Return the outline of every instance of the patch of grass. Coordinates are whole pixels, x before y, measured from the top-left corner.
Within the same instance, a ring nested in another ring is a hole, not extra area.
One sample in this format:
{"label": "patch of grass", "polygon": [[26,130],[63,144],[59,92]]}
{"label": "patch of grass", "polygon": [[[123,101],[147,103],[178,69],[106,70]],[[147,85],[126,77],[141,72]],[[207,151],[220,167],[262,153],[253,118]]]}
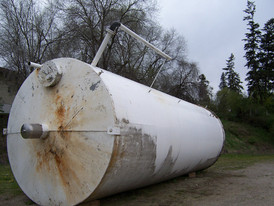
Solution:
{"label": "patch of grass", "polygon": [[225,133],[226,133],[225,150],[226,152],[231,153],[239,152],[254,151],[256,149],[255,146],[251,145],[248,144],[241,139],[236,135],[231,132],[232,131],[226,130]]}
{"label": "patch of grass", "polygon": [[213,170],[229,170],[242,169],[252,165],[258,162],[273,161],[274,161],[274,154],[268,155],[263,155],[243,154],[223,154],[213,166],[208,169]]}
{"label": "patch of grass", "polygon": [[31,205],[36,204],[31,200],[30,199],[24,202],[26,206],[27,205]]}
{"label": "patch of grass", "polygon": [[0,194],[7,193],[11,195],[17,195],[22,193],[22,191],[18,185],[12,173],[11,169],[9,165],[0,165]]}
{"label": "patch of grass", "polygon": [[252,126],[245,123],[239,122],[235,122],[224,120],[222,120],[222,121],[226,135],[225,148],[225,153],[259,153],[271,150],[274,150],[274,139],[271,133],[264,129]]}

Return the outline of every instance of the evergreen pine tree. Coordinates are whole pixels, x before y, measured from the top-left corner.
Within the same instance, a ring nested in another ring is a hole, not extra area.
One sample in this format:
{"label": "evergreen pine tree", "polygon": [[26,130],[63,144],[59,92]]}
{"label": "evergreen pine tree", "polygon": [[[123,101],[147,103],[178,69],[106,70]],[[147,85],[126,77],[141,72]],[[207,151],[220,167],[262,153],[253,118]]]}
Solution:
{"label": "evergreen pine tree", "polygon": [[264,33],[261,38],[260,47],[260,55],[259,53],[261,72],[261,79],[262,91],[264,95],[264,99],[268,97],[268,95],[272,93],[273,95],[274,85],[274,18],[272,18],[265,24],[264,29],[263,28]]}
{"label": "evergreen pine tree", "polygon": [[254,22],[254,17],[256,9],[255,3],[248,0],[247,3],[247,7],[248,8],[243,11],[248,15],[245,16],[243,20],[249,22],[247,23],[249,32],[245,34],[246,38],[247,39],[242,39],[246,42],[244,46],[246,53],[244,57],[246,58],[247,62],[245,66],[247,67],[249,71],[248,71],[246,80],[249,82],[247,83],[249,96],[252,96],[254,99],[259,100],[261,99],[261,89],[260,82],[259,65],[258,54],[260,37],[261,33],[259,29],[259,24]]}
{"label": "evergreen pine tree", "polygon": [[219,86],[220,90],[221,90],[227,87],[227,84],[225,74],[223,71],[220,79],[220,83]]}
{"label": "evergreen pine tree", "polygon": [[234,55],[232,52],[231,55],[227,61],[227,66],[224,68],[222,69],[226,71],[224,74],[226,82],[227,82],[227,88],[231,90],[236,92],[237,93],[241,93],[241,91],[243,88],[241,85],[242,82],[240,80],[239,74],[234,71],[235,65],[234,61],[235,59]]}
{"label": "evergreen pine tree", "polygon": [[199,104],[203,105],[204,106],[208,106],[210,104],[210,100],[212,95],[212,87],[209,86],[209,81],[207,80],[205,75],[203,74],[202,73],[199,77],[198,89],[199,99]]}

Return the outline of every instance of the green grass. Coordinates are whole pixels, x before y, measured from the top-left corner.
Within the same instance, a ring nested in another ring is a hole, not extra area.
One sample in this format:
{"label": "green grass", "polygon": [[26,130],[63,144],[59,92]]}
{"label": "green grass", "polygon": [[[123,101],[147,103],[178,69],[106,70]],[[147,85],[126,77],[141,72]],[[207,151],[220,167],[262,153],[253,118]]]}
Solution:
{"label": "green grass", "polygon": [[274,150],[274,138],[272,134],[266,130],[261,128],[251,126],[247,124],[238,122],[233,122],[225,120],[222,120],[222,121],[226,135],[225,148],[225,153],[262,153],[266,151],[273,150]]}
{"label": "green grass", "polygon": [[213,170],[233,170],[242,169],[252,165],[259,162],[272,161],[274,161],[274,154],[264,155],[244,154],[222,154],[218,160],[213,166],[208,169]]}
{"label": "green grass", "polygon": [[0,165],[0,194],[7,193],[10,195],[17,195],[22,193],[22,192],[15,179],[11,171],[11,170],[10,166],[6,165]]}

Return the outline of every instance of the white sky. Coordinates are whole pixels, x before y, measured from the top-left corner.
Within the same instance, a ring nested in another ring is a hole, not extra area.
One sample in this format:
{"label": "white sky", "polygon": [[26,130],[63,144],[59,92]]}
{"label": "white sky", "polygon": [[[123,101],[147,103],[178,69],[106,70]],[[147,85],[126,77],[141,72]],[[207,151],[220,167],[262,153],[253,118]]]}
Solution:
{"label": "white sky", "polygon": [[[247,70],[244,66],[246,62],[243,56],[245,55],[243,39],[247,30],[246,22],[242,21],[245,14],[242,10],[246,9],[247,0],[158,0],[159,8],[159,22],[165,29],[174,28],[179,34],[183,35],[187,43],[188,56],[189,60],[197,63],[201,72],[205,74],[215,92],[218,90],[222,70],[226,65],[226,61],[232,52],[235,56],[235,71],[238,72],[243,83],[242,85],[246,88],[246,83],[244,80],[246,77]],[[256,6],[255,21],[260,24],[260,28],[264,28],[264,25],[269,19],[274,18],[274,0],[256,0],[255,3]]]}

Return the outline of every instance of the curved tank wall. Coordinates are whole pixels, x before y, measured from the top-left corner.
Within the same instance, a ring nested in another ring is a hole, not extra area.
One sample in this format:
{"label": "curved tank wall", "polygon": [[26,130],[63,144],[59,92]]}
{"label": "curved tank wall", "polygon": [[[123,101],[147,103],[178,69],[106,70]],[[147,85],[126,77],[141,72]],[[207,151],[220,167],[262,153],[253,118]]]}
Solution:
{"label": "curved tank wall", "polygon": [[[8,133],[7,142],[9,159],[13,173],[22,190],[36,203],[42,205],[75,205],[88,200],[96,199],[116,193],[163,181],[177,176],[209,167],[217,160],[223,146],[224,136],[222,125],[217,117],[205,109],[168,95],[109,72],[74,59],[66,58],[59,58],[49,62],[62,72],[62,77],[51,86],[45,86],[39,81],[40,69],[35,70],[26,80],[20,89],[13,103],[8,124]],[[42,124],[47,126],[48,134],[46,138],[24,139],[20,131],[23,124]]]}

